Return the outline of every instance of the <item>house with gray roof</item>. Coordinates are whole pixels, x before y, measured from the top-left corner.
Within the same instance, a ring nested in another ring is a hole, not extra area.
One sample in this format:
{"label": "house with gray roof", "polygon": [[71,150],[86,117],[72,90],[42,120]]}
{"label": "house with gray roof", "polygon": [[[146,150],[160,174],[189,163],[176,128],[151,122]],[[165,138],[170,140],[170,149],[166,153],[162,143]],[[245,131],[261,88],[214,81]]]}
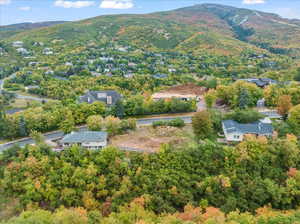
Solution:
{"label": "house with gray roof", "polygon": [[274,131],[273,128],[270,118],[266,118],[252,123],[250,123],[245,124],[239,123],[233,120],[226,120],[222,121],[222,126],[225,137],[228,142],[238,142],[243,141],[245,135],[248,134],[252,134],[258,136],[263,136],[270,137],[272,136]]}
{"label": "house with gray roof", "polygon": [[264,88],[269,85],[273,84],[277,84],[279,83],[275,80],[268,78],[248,78],[246,79],[240,79],[240,80],[255,84],[259,87],[262,88]]}
{"label": "house with gray roof", "polygon": [[82,131],[78,132],[73,132],[69,134],[68,134],[60,141],[61,145],[65,148],[70,146],[77,145],[87,149],[93,149],[91,150],[101,149],[107,146],[107,142],[108,136],[107,132],[97,131]]}
{"label": "house with gray roof", "polygon": [[79,97],[79,103],[81,103],[85,102],[91,104],[95,102],[104,102],[107,106],[111,106],[116,104],[117,101],[121,99],[121,95],[117,92],[113,90],[106,90],[102,91],[89,91],[84,95]]}

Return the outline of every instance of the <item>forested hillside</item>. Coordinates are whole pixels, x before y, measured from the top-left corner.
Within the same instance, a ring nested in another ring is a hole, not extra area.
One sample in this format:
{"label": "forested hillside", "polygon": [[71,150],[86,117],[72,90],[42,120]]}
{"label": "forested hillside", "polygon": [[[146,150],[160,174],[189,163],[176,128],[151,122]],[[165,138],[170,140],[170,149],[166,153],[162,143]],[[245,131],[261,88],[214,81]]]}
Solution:
{"label": "forested hillside", "polygon": [[257,52],[261,52],[265,49],[270,52],[298,56],[299,52],[300,28],[299,21],[284,19],[274,14],[259,12],[246,9],[242,9],[226,6],[210,4],[203,4],[167,12],[157,13],[142,15],[124,15],[102,16],[77,22],[68,23],[44,29],[31,31],[24,31],[4,41],[6,42],[14,40],[35,41],[46,41],[61,40],[66,48],[71,47],[77,44],[82,45],[86,44],[90,41],[101,41],[111,40],[136,46],[141,48],[163,50],[175,50],[218,53],[221,54],[237,54],[247,50],[252,50]]}

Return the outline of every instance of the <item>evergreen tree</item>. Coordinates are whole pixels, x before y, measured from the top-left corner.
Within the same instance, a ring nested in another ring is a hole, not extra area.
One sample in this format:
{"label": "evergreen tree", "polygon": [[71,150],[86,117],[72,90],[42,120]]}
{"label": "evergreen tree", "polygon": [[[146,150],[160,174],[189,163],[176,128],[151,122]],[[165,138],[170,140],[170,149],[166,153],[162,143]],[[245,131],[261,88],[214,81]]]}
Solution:
{"label": "evergreen tree", "polygon": [[19,119],[19,134],[22,138],[23,137],[28,135],[27,131],[26,122],[23,116],[22,115]]}
{"label": "evergreen tree", "polygon": [[240,109],[244,109],[248,107],[249,103],[249,94],[247,90],[248,89],[242,89],[239,96],[239,107]]}
{"label": "evergreen tree", "polygon": [[123,118],[125,114],[125,111],[123,103],[121,100],[118,100],[115,105],[114,108],[114,113],[116,117]]}

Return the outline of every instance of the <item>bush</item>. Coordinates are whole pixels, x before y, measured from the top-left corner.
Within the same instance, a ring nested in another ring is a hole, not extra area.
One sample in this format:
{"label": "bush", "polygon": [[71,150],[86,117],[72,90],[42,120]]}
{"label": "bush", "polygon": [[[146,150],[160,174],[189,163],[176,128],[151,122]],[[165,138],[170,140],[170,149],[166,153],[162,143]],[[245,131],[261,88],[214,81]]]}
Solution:
{"label": "bush", "polygon": [[240,110],[238,109],[233,112],[226,115],[225,118],[226,119],[231,119],[237,121],[235,122],[244,123],[252,123],[259,120],[260,119],[264,118],[264,115],[254,110],[249,109],[245,110]]}
{"label": "bush", "polygon": [[168,126],[177,127],[181,128],[179,127],[184,127],[185,125],[184,121],[180,118],[177,118],[172,120],[166,121],[156,121],[152,123],[152,126],[155,128],[159,126]]}

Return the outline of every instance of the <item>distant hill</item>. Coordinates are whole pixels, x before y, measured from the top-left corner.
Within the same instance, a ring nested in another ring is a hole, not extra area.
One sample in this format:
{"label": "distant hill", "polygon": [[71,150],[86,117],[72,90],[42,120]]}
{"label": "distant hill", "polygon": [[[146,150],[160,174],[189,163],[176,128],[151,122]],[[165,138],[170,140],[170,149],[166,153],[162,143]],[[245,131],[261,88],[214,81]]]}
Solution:
{"label": "distant hill", "polygon": [[3,38],[7,38],[23,31],[29,30],[37,28],[47,27],[59,24],[65,23],[67,21],[46,21],[48,22],[44,22],[30,23],[29,22],[25,23],[13,24],[4,26],[0,26],[0,39]]}
{"label": "distant hill", "polygon": [[275,14],[215,4],[202,4],[171,11],[140,15],[117,15],[101,16],[76,22],[70,22],[41,29],[17,31],[15,35],[10,37],[5,41],[13,41],[17,40],[30,41],[42,41],[49,42],[58,40],[69,49],[77,44],[84,45],[93,42],[109,42],[114,41],[123,45],[131,45],[143,49],[147,49],[163,51],[187,51],[199,54],[204,52],[209,53],[225,55],[236,55],[245,51],[268,52],[293,56],[300,56],[300,20],[291,20],[283,18]]}

